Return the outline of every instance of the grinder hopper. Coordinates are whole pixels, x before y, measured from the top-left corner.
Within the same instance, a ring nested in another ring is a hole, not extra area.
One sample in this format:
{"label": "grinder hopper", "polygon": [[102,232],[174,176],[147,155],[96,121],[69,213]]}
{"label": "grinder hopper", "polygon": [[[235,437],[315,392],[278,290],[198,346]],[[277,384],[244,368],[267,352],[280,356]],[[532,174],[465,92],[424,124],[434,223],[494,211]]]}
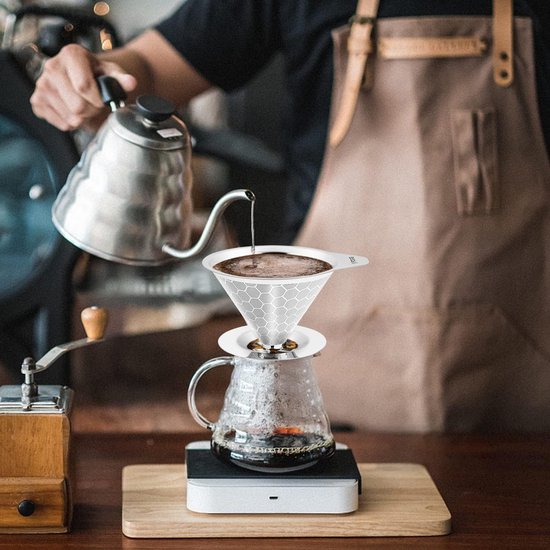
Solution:
{"label": "grinder hopper", "polygon": [[203,265],[215,275],[251,329],[257,334],[260,343],[265,349],[282,347],[334,271],[338,269],[365,265],[369,262],[366,257],[334,253],[306,247],[268,245],[255,247],[256,254],[267,253],[284,253],[316,258],[329,263],[333,268],[323,272],[311,275],[288,278],[266,278],[235,276],[214,269],[215,265],[222,261],[251,254],[250,247],[233,248],[213,253],[204,258]]}

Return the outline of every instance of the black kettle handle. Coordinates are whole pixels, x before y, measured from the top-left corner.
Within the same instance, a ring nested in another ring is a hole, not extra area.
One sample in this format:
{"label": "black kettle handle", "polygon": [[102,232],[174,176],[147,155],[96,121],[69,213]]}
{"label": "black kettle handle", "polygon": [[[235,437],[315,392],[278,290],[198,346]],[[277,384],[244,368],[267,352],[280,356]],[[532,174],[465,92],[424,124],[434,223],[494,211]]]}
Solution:
{"label": "black kettle handle", "polygon": [[126,93],[118,81],[113,77],[106,75],[101,75],[96,78],[101,97],[104,104],[110,107],[113,112],[118,108],[124,105],[125,100],[128,98]]}

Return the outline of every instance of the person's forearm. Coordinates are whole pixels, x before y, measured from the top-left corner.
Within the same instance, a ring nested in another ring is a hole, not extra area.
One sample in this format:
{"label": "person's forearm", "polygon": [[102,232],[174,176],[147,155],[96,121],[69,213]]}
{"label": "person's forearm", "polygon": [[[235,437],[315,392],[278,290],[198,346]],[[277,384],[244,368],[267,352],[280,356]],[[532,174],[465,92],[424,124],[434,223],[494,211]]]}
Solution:
{"label": "person's forearm", "polygon": [[145,93],[158,95],[171,100],[178,106],[186,105],[192,98],[210,88],[211,84],[201,75],[155,30],[148,30],[120,49],[102,55],[120,65],[137,79],[137,89],[133,92],[132,97]]}
{"label": "person's forearm", "polygon": [[123,47],[100,54],[93,54],[78,44],[68,44],[57,55],[45,61],[42,73],[36,83],[34,92],[30,100],[34,113],[64,131],[85,127],[92,130],[97,129],[107,114],[95,80],[98,75],[109,75],[116,78],[129,96],[128,101],[132,102],[138,94],[154,94],[171,100],[179,107],[188,103],[193,97],[209,88],[211,84],[191,66],[158,32],[151,30],[144,33]]}

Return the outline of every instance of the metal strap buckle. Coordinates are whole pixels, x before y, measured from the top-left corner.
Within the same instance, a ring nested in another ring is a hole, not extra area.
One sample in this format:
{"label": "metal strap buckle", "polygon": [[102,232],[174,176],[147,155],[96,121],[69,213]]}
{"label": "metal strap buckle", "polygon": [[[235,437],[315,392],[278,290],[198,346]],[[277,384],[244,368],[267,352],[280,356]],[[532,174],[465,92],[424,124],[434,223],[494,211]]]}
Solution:
{"label": "metal strap buckle", "polygon": [[349,18],[348,23],[352,24],[356,23],[361,25],[370,24],[374,25],[375,21],[376,21],[376,17],[371,16],[367,16],[355,14]]}

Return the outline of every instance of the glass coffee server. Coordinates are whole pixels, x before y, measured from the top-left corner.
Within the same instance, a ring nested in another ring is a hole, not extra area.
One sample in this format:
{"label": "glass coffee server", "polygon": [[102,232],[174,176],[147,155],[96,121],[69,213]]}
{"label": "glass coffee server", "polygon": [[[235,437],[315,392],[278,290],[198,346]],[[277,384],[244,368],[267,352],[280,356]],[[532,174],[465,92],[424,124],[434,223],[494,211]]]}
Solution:
{"label": "glass coffee server", "polygon": [[[305,260],[316,259],[328,266],[318,273],[289,276],[247,276],[220,271],[219,263],[250,254],[250,247],[224,250],[208,255],[202,264],[213,273],[238,309],[247,324],[224,333],[218,340],[220,347],[231,355],[212,359],[203,364],[192,377],[188,390],[188,404],[195,421],[212,431],[211,450],[218,458],[246,469],[269,473],[286,473],[308,468],[333,455],[335,444],[313,368],[313,359],[325,346],[326,338],[315,330],[297,325],[334,272],[340,269],[365,265],[369,261],[364,257],[293,246],[264,245],[256,247],[253,257],[287,255]],[[205,418],[197,408],[195,394],[199,380],[206,372],[223,365],[233,366],[232,378],[225,394],[224,405],[217,421],[213,422]]]}

